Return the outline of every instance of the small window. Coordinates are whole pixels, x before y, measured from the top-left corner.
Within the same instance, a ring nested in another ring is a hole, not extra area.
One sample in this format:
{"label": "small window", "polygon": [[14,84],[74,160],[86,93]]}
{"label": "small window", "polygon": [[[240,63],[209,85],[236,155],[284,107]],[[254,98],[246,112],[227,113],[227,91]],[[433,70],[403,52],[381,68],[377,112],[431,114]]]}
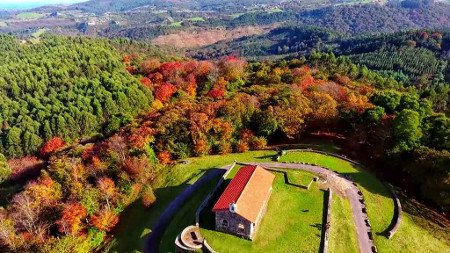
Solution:
{"label": "small window", "polygon": [[239,224],[238,227],[239,230],[243,232],[245,229],[244,225],[243,224]]}
{"label": "small window", "polygon": [[223,220],[222,223],[223,228],[224,227],[228,227],[228,221],[227,220]]}

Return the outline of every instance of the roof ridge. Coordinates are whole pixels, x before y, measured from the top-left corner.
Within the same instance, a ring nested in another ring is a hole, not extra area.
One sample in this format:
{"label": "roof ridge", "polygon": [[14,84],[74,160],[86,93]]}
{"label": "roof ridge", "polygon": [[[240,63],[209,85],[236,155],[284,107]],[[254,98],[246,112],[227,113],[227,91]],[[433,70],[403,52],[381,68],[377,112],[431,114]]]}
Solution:
{"label": "roof ridge", "polygon": [[[214,209],[218,210],[228,208],[231,203],[232,202],[237,203],[238,200],[241,196],[244,189],[247,185],[248,184],[250,179],[254,174],[255,170],[256,172],[257,165],[248,165],[240,168],[238,172],[233,178],[217,201],[213,208],[214,211]],[[233,187],[236,188],[236,187],[241,188],[238,186],[242,184],[242,188],[238,190],[240,191],[235,191],[235,195],[231,199],[227,199],[227,195],[225,194],[229,193],[233,194]],[[230,201],[227,203],[227,207],[225,207],[224,202],[220,201],[225,201],[225,202]],[[237,180],[241,180],[241,183],[239,184],[239,181],[235,181]]]}
{"label": "roof ridge", "polygon": [[[245,184],[244,188],[242,190],[236,200],[236,205],[237,203],[242,195],[243,195],[243,193],[248,187],[249,183],[255,174],[256,170],[257,169],[259,165],[249,165],[253,167],[253,171]],[[238,210],[239,212],[239,209]]]}

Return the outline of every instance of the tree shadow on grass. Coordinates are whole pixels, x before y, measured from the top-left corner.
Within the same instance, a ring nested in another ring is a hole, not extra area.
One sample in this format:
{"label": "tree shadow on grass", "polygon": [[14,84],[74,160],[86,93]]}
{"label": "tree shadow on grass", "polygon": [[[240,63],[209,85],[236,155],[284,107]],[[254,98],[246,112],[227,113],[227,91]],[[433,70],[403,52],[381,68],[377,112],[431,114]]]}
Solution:
{"label": "tree shadow on grass", "polygon": [[[131,204],[121,215],[121,220],[115,232],[116,236],[110,246],[109,252],[157,252],[149,249],[153,249],[159,247],[160,240],[171,220],[188,199],[195,194],[197,189],[206,184],[211,180],[215,180],[217,175],[223,175],[224,170],[216,169],[203,170],[198,173],[193,175],[182,183],[178,185],[159,188],[155,190],[157,200],[153,207],[147,208],[142,204],[140,199]],[[193,185],[187,183],[202,173],[205,173]],[[151,234],[151,243],[148,239]]]}
{"label": "tree shadow on grass", "polygon": [[225,189],[228,185],[230,183],[231,179],[227,179],[222,182],[221,186],[217,189],[209,200],[207,204],[201,212],[200,215],[200,221],[199,219],[200,227],[202,228],[210,230],[215,230],[215,216],[214,212],[212,212],[213,207],[218,200]]}

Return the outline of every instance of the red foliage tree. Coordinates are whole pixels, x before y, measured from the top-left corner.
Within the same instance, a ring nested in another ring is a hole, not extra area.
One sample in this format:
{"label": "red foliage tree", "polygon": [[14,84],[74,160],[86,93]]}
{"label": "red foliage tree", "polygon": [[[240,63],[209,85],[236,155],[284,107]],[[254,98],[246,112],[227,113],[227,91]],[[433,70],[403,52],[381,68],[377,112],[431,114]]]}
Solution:
{"label": "red foliage tree", "polygon": [[225,95],[225,91],[223,89],[219,88],[215,88],[211,90],[210,91],[208,95],[213,98],[216,99],[220,99],[224,97]]}
{"label": "red foliage tree", "polygon": [[57,221],[58,229],[61,233],[74,236],[78,234],[83,228],[83,220],[87,215],[87,211],[81,204],[77,203],[66,203],[63,207],[61,214],[61,218]]}
{"label": "red foliage tree", "polygon": [[156,89],[155,94],[156,99],[160,100],[162,102],[167,102],[177,90],[175,86],[167,82],[165,83]]}
{"label": "red foliage tree", "polygon": [[150,170],[147,170],[147,165],[148,167],[149,161],[144,157],[141,158],[137,157],[130,157],[124,161],[123,169],[127,172],[128,176],[129,175],[136,180],[140,182],[144,183],[149,179],[152,177],[151,172]]}
{"label": "red foliage tree", "polygon": [[59,137],[54,137],[48,141],[41,147],[40,151],[40,155],[43,157],[45,157],[49,155],[59,149],[65,145],[65,143],[63,139]]}
{"label": "red foliage tree", "polygon": [[151,82],[150,78],[146,77],[144,77],[140,79],[140,83],[146,87],[148,88],[152,88],[152,80]]}

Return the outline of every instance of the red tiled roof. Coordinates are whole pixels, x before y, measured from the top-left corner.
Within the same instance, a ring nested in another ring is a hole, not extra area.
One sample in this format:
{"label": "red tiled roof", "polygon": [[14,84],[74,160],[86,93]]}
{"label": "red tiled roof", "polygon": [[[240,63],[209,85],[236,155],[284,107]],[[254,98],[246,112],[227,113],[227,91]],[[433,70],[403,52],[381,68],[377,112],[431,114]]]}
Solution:
{"label": "red tiled roof", "polygon": [[213,208],[212,212],[223,211],[228,211],[230,204],[235,203],[236,205],[236,213],[242,217],[252,222],[257,222],[259,216],[265,204],[270,198],[272,184],[275,177],[272,173],[259,166],[246,166],[241,168],[222,194],[221,196]]}
{"label": "red tiled roof", "polygon": [[256,168],[256,166],[249,165],[241,168],[234,177],[226,188],[212,209],[213,211],[228,210],[231,203],[236,203],[238,199],[248,182]]}

